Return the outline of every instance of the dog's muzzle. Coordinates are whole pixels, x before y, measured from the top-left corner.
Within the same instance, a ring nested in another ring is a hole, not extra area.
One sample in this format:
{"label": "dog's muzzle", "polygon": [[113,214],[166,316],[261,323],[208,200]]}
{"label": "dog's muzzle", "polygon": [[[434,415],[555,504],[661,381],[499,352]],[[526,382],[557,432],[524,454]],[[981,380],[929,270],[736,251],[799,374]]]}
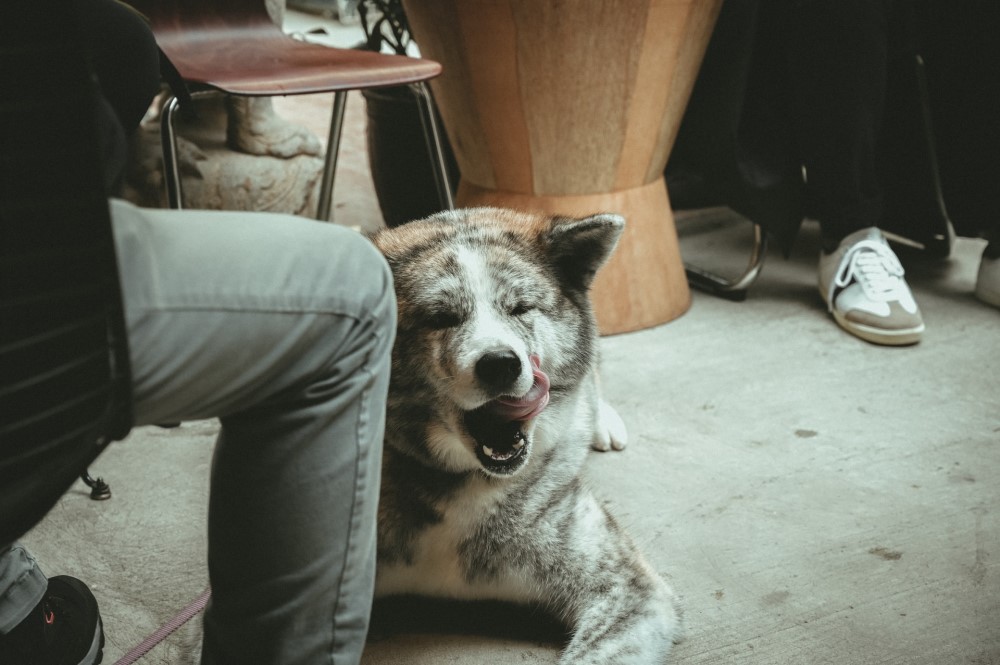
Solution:
{"label": "dog's muzzle", "polygon": [[549,402],[550,381],[540,367],[540,358],[533,354],[530,358],[534,383],[527,393],[519,397],[503,395],[466,414],[465,421],[466,428],[476,443],[476,455],[486,471],[494,475],[509,475],[517,471],[526,461],[530,440],[526,431],[528,424],[542,412]]}

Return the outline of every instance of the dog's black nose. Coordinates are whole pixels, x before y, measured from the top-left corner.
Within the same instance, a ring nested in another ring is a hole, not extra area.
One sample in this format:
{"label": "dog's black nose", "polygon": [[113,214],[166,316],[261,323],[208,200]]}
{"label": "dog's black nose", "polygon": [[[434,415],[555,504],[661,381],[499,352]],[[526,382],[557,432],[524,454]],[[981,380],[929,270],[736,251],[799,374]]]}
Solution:
{"label": "dog's black nose", "polygon": [[507,350],[499,352],[490,352],[482,356],[477,362],[475,368],[476,377],[484,388],[491,392],[502,393],[510,388],[516,381],[520,375],[522,367],[520,359],[511,351]]}

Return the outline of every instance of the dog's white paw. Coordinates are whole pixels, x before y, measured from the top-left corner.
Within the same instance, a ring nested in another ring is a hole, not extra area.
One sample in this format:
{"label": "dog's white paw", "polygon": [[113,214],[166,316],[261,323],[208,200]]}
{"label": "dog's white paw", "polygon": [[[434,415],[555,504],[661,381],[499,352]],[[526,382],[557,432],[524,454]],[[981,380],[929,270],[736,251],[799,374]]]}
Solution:
{"label": "dog's white paw", "polygon": [[625,448],[628,438],[627,429],[622,419],[612,406],[604,400],[599,399],[596,425],[592,447],[597,451],[620,450]]}

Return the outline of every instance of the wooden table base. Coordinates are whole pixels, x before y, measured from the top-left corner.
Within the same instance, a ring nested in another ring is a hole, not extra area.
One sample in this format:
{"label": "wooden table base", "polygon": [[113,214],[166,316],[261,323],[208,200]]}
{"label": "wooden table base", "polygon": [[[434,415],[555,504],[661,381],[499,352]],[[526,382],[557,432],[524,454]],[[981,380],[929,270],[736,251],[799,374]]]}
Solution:
{"label": "wooden table base", "polygon": [[597,275],[593,293],[598,323],[603,334],[628,332],[668,322],[688,310],[690,298],[663,173],[722,0],[591,0],[569,3],[558,0],[402,0],[409,23],[423,56],[442,63],[442,76],[430,82],[463,178],[456,201],[461,206],[485,204],[578,216],[610,211],[626,217],[626,232],[608,264]]}

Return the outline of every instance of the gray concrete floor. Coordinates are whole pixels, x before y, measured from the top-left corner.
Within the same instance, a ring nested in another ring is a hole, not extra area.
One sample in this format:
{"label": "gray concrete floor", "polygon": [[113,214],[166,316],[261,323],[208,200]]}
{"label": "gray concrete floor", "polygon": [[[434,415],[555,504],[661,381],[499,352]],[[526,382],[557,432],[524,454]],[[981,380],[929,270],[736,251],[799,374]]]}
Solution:
{"label": "gray concrete floor", "polygon": [[[592,483],[683,599],[687,637],[675,650],[676,663],[984,665],[1000,661],[1000,312],[971,297],[982,241],[960,238],[950,259],[940,261],[906,260],[908,276],[925,316],[928,331],[919,346],[897,349],[876,347],[842,333],[825,311],[815,287],[816,231],[808,224],[790,260],[773,253],[746,301],[738,304],[695,292],[691,311],[664,327],[603,339],[602,377],[607,395],[630,427],[631,443],[623,453],[592,454],[586,471]],[[109,502],[91,502],[80,483],[26,539],[49,574],[74,574],[90,583],[101,605],[108,641],[104,663],[112,663],[205,589],[205,513],[208,468],[216,422],[187,423],[177,429],[141,428],[109,450],[91,469],[109,481],[115,494]],[[554,663],[558,655],[558,637],[534,629],[535,618],[485,608],[460,627],[446,609],[436,608],[420,626],[405,625],[391,613],[370,641],[364,665],[411,664]],[[369,183],[364,181],[363,109],[356,98],[350,106],[342,165],[352,175],[339,181],[336,199],[341,222],[369,228],[381,219]],[[746,257],[739,227],[714,228],[689,220],[681,224],[685,259],[739,267]],[[139,662],[153,664],[180,663],[187,634],[181,630]],[[324,101],[287,100],[284,112],[316,120],[321,137],[325,128]]]}

